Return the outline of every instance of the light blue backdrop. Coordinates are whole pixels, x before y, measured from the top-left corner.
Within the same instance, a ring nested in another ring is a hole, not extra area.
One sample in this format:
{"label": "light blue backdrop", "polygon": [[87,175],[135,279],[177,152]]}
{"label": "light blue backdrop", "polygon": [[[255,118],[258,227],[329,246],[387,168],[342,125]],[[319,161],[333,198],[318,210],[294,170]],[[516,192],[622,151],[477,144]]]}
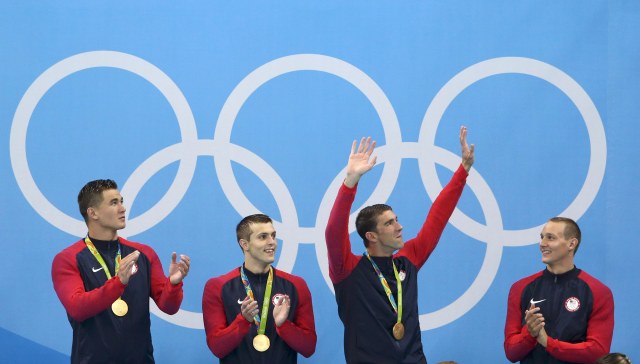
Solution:
{"label": "light blue backdrop", "polygon": [[[206,345],[201,320],[201,295],[206,280],[238,266],[243,259],[234,238],[235,224],[246,214],[261,211],[274,217],[280,239],[277,267],[304,277],[312,290],[318,337],[317,353],[302,363],[342,363],[342,329],[328,275],[323,233],[332,200],[341,180],[352,140],[368,134],[378,140],[379,165],[362,181],[355,208],[369,202],[389,202],[399,216],[408,238],[416,233],[434,197],[459,163],[458,127],[463,124],[469,128],[469,141],[476,144],[476,163],[458,208],[431,258],[420,273],[420,310],[425,352],[430,362],[453,359],[461,363],[506,363],[502,347],[507,293],[513,281],[542,269],[537,243],[540,226],[551,216],[566,214],[579,220],[584,238],[576,264],[609,285],[614,293],[616,322],[612,348],[640,361],[637,303],[640,299],[638,276],[638,130],[640,6],[634,1],[433,1],[413,2],[327,1],[233,2],[211,1],[75,1],[53,2],[23,0],[0,2],[0,157],[2,278],[0,282],[0,362],[68,362],[72,332],[51,284],[50,268],[53,255],[86,233],[74,200],[83,183],[94,178],[113,178],[119,182],[129,211],[126,237],[154,246],[167,268],[172,250],[192,256],[192,269],[186,281],[182,312],[171,318],[152,315],[152,331],[157,362],[206,363],[214,359]],[[353,252],[362,253],[362,245],[353,233]]]}

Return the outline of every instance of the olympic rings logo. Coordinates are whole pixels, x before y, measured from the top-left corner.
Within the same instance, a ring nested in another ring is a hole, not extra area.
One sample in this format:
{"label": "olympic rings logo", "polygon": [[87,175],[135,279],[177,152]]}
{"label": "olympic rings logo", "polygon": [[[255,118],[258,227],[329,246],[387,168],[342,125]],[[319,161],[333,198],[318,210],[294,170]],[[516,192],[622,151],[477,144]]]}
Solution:
{"label": "olympic rings logo", "polygon": [[[26,155],[27,128],[34,110],[41,99],[56,83],[76,72],[96,67],[111,67],[131,72],[145,79],[157,88],[168,101],[177,118],[182,141],[158,151],[138,166],[123,186],[121,191],[132,207],[137,195],[147,181],[167,165],[179,161],[177,174],[168,190],[152,208],[129,221],[122,235],[129,236],[145,232],[166,218],[181,201],[192,181],[198,156],[211,156],[223,191],[241,217],[259,211],[243,193],[232,172],[231,161],[239,163],[261,178],[274,197],[283,221],[274,221],[283,245],[277,265],[279,269],[290,272],[295,262],[299,243],[310,242],[315,245],[317,260],[326,283],[333,290],[329,277],[324,231],[336,192],[343,180],[344,170],[339,172],[322,198],[314,227],[302,228],[299,224],[294,201],[286,185],[275,170],[258,155],[230,141],[232,128],[239,111],[250,96],[265,83],[284,74],[299,71],[316,71],[332,74],[352,84],[372,103],[382,123],[386,144],[376,149],[378,160],[383,166],[382,175],[373,192],[358,210],[366,205],[388,201],[400,172],[400,163],[403,158],[414,158],[418,160],[421,178],[429,197],[433,200],[442,188],[436,175],[436,163],[453,171],[459,166],[459,156],[434,145],[437,128],[446,109],[460,93],[475,82],[491,76],[510,73],[530,75],[544,80],[561,90],[576,106],[586,124],[591,146],[589,168],[585,181],[573,202],[558,215],[580,218],[593,202],[603,180],[606,162],[606,142],[603,124],[597,109],[588,95],[577,82],[560,70],[546,63],[529,58],[509,57],[489,59],[466,68],[446,83],[433,99],[424,116],[418,142],[402,142],[398,119],[390,102],[380,87],[363,71],[340,59],[318,54],[300,54],[283,57],[264,64],[245,77],[229,95],[219,114],[213,139],[198,139],[194,117],[187,101],[177,85],[164,73],[151,63],[129,54],[111,51],[94,51],[71,56],[50,67],[35,80],[26,91],[15,112],[10,133],[10,155],[13,172],[24,196],[37,213],[50,224],[72,235],[83,236],[87,230],[84,221],[68,216],[51,204],[38,188],[30,172]],[[437,328],[456,320],[478,303],[491,285],[499,267],[503,246],[522,246],[537,243],[530,238],[537,236],[543,224],[520,230],[504,230],[497,200],[488,185],[476,169],[471,169],[467,184],[477,197],[486,220],[486,226],[473,220],[456,208],[450,220],[451,224],[470,237],[487,243],[486,254],[479,272],[469,288],[452,303],[434,312],[419,315],[421,331]],[[188,328],[203,329],[202,313],[181,310],[171,317],[161,312],[152,301],[151,312],[169,322]],[[354,223],[356,211],[351,215],[350,232],[355,231]]]}

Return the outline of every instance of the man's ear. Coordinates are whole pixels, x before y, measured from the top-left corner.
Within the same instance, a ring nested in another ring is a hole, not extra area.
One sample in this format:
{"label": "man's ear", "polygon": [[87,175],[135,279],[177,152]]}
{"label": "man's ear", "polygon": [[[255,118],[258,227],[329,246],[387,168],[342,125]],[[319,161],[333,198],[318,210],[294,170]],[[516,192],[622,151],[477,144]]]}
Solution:
{"label": "man's ear", "polygon": [[366,239],[370,242],[368,243],[376,243],[377,241],[377,234],[374,232],[368,231],[370,232],[366,232],[365,235]]}
{"label": "man's ear", "polygon": [[88,207],[86,211],[87,215],[89,220],[96,220],[98,217],[96,211],[93,207]]}
{"label": "man's ear", "polygon": [[239,245],[240,245],[243,251],[247,251],[248,250],[249,242],[244,239],[240,239],[239,241]]}
{"label": "man's ear", "polygon": [[571,251],[575,251],[575,250],[577,246],[578,242],[577,238],[574,237],[574,238],[569,239],[569,247]]}

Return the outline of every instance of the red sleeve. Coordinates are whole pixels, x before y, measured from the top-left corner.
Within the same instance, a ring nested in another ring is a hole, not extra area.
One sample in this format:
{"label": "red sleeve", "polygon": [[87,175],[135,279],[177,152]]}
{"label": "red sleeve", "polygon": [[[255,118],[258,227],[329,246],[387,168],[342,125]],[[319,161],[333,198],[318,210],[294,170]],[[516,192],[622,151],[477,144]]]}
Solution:
{"label": "red sleeve", "polygon": [[76,256],[86,246],[82,240],[56,255],[52,264],[52,278],[55,291],[68,314],[72,319],[81,322],[98,314],[111,306],[114,301],[123,294],[125,287],[117,276],[111,278],[102,286],[88,292],[85,291],[83,281],[77,265]]}
{"label": "red sleeve", "polygon": [[151,270],[151,293],[150,295],[160,310],[170,315],[175,314],[179,309],[183,299],[183,281],[176,285],[172,284],[167,276],[165,276],[161,262],[154,250],[148,246],[141,244],[131,244],[147,257],[150,262]]}
{"label": "red sleeve", "polygon": [[298,306],[296,309],[296,314],[292,321],[286,320],[280,327],[276,327],[277,334],[295,351],[307,358],[311,356],[315,351],[317,339],[313,311],[311,295],[307,285],[304,280],[299,277],[293,276],[289,278],[296,288],[298,295]]}
{"label": "red sleeve", "polygon": [[551,355],[559,360],[586,363],[592,363],[605,354],[609,353],[612,339],[614,320],[614,303],[612,294],[609,288],[586,273],[582,271],[579,277],[586,281],[590,287],[592,291],[594,301],[592,311],[588,323],[586,341],[578,343],[569,343],[557,340],[550,337],[548,338],[546,350]]}
{"label": "red sleeve", "polygon": [[521,302],[522,292],[527,285],[540,274],[537,274],[521,280],[517,282],[511,287],[508,298],[507,319],[506,317],[504,348],[506,356],[511,362],[516,362],[521,360],[529,354],[534,349],[537,344],[537,339],[530,335],[526,326],[522,324],[523,317],[522,316]]}
{"label": "red sleeve", "polygon": [[468,174],[461,164],[450,181],[438,195],[433,204],[421,229],[416,237],[407,241],[404,246],[397,255],[400,256],[405,256],[419,269],[421,268],[435,248],[449,219],[455,208],[464,188]]}
{"label": "red sleeve", "polygon": [[325,238],[328,252],[329,268],[329,274],[332,281],[336,285],[348,276],[357,264],[360,258],[355,256],[351,250],[348,227],[350,210],[354,200],[357,187],[350,188],[342,184],[339,190],[330,214],[329,220],[325,232]]}
{"label": "red sleeve", "polygon": [[203,294],[202,305],[203,318],[207,344],[209,348],[216,357],[223,358],[237,348],[243,339],[248,334],[251,323],[248,321],[239,313],[231,324],[227,326],[223,303],[221,295],[222,286],[226,281],[223,276],[208,280],[205,286]]}

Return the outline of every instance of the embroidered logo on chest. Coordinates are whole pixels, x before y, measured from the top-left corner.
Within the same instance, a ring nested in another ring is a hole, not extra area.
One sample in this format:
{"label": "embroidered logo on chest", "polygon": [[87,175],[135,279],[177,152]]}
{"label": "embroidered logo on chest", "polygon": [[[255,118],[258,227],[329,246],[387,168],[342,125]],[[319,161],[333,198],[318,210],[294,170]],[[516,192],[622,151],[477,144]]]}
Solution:
{"label": "embroidered logo on chest", "polygon": [[279,304],[285,297],[289,297],[287,295],[279,293],[272,295],[272,302],[274,306]]}
{"label": "embroidered logo on chest", "polygon": [[406,272],[403,270],[401,270],[398,274],[398,275],[400,279],[400,281],[404,281],[406,277]]}
{"label": "embroidered logo on chest", "polygon": [[579,299],[575,297],[569,297],[565,302],[564,306],[567,311],[571,312],[575,312],[579,309],[581,304]]}

